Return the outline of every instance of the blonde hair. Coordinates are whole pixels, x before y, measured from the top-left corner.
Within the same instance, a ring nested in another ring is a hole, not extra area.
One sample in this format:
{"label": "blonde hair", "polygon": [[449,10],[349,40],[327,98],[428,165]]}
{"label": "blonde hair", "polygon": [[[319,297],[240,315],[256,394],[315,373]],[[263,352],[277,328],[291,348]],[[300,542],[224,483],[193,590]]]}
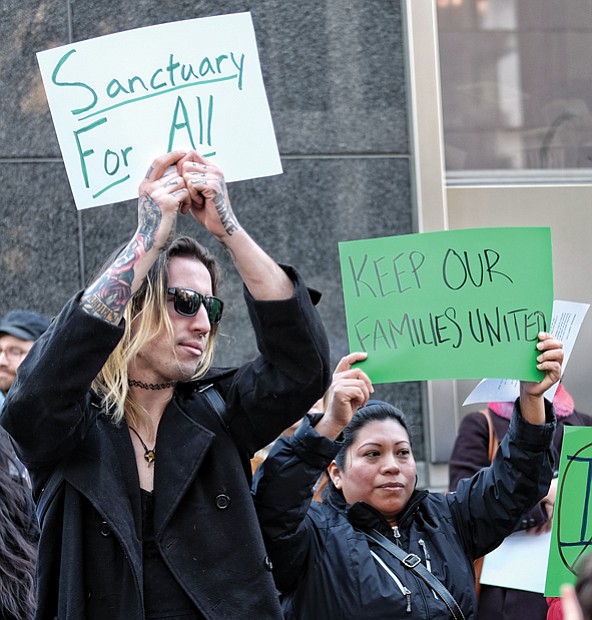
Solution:
{"label": "blonde hair", "polygon": [[[191,237],[183,236],[176,238],[165,252],[161,254],[150,270],[141,286],[133,295],[126,307],[123,316],[125,323],[124,335],[93,382],[92,389],[102,397],[105,410],[117,426],[125,419],[131,426],[137,426],[139,421],[146,418],[146,413],[142,406],[130,395],[128,383],[128,367],[143,347],[152,340],[164,332],[173,343],[173,328],[166,308],[167,300],[168,266],[170,259],[177,256],[193,258],[203,264],[209,272],[212,282],[212,294],[217,296],[220,279],[220,269],[215,259],[204,247]],[[200,364],[191,380],[197,379],[204,375],[212,365],[218,325],[212,324]]]}

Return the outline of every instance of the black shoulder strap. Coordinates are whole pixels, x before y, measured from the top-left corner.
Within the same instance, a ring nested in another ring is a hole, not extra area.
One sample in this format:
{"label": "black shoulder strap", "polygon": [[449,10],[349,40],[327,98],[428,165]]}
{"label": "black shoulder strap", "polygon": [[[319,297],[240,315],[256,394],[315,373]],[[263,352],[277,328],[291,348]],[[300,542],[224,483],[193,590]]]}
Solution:
{"label": "black shoulder strap", "polygon": [[[213,384],[206,384],[197,390],[204,396],[210,407],[214,411],[218,417],[224,430],[230,435],[229,420],[229,413],[224,398]],[[239,451],[239,455],[245,475],[250,485],[252,478],[252,469],[249,455],[236,446]]]}
{"label": "black shoulder strap", "polygon": [[464,620],[465,616],[453,596],[446,588],[421,562],[419,556],[410,553],[408,554],[381,534],[374,529],[369,532],[363,532],[367,537],[371,539],[402,563],[405,568],[411,571],[426,583],[442,600],[446,605],[454,620]]}
{"label": "black shoulder strap", "polygon": [[60,463],[51,473],[46,483],[42,489],[36,501],[36,513],[39,526],[42,529],[45,516],[50,504],[60,488],[63,481],[63,476],[64,464]]}
{"label": "black shoulder strap", "polygon": [[198,389],[198,392],[203,394],[211,407],[217,415],[225,430],[229,432],[228,415],[226,404],[224,400],[216,388],[213,384],[206,384]]}

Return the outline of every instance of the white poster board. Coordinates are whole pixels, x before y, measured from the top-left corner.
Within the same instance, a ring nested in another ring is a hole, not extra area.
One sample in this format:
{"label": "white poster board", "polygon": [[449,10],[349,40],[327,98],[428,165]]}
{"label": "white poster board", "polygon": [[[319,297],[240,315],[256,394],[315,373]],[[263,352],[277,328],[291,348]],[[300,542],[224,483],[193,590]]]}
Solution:
{"label": "white poster board", "polygon": [[223,169],[227,182],[279,174],[282,170],[271,117],[263,83],[251,15],[246,12],[170,23],[117,33],[39,52],[37,57],[61,151],[77,208],[81,209],[134,198],[152,159],[169,151],[194,149]]}
{"label": "white poster board", "polygon": [[485,556],[480,581],[483,584],[540,593],[544,592],[551,536],[550,531],[539,534],[529,533],[525,531],[519,531],[508,536],[499,547],[489,554]]}

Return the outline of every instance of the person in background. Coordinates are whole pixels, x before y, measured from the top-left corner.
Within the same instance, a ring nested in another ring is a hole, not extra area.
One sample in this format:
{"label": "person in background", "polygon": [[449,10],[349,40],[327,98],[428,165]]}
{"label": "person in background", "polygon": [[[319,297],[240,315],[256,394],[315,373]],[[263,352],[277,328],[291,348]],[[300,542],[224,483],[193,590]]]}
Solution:
{"label": "person in background", "polygon": [[[454,492],[462,478],[468,478],[490,464],[489,456],[490,436],[488,416],[496,444],[501,442],[509,427],[514,404],[507,402],[490,402],[485,412],[476,411],[468,414],[462,419],[449,461],[449,490]],[[551,530],[557,482],[557,472],[565,426],[592,426],[592,416],[575,410],[573,399],[561,382],[553,399],[553,403],[557,420],[557,429],[551,446],[554,464],[554,476],[548,493],[535,507],[523,513],[515,530],[525,530],[534,535]],[[532,620],[545,620],[547,613],[547,605],[545,597],[541,593],[529,592],[524,590],[481,584],[479,588],[479,620],[503,620],[523,617]]]}
{"label": "person in background", "polygon": [[[196,153],[176,151],[155,159],[140,186],[137,230],[91,285],[71,299],[25,358],[5,402],[0,421],[13,438],[19,456],[30,471],[41,524],[37,620],[137,620],[152,619],[185,620],[234,618],[279,620],[282,616],[250,493],[250,457],[301,416],[325,392],[330,378],[328,341],[315,306],[321,295],[308,289],[294,269],[278,265],[244,230],[232,210],[222,170]],[[244,293],[260,355],[237,369],[212,367],[217,330],[223,315],[219,269],[212,255],[193,238],[174,236],[178,214],[190,214],[228,252],[244,284]]]}
{"label": "person in background", "polygon": [[[306,417],[292,437],[279,437],[267,458],[260,465],[253,486],[256,507],[287,620],[308,620],[376,618],[473,618],[476,611],[473,561],[498,546],[514,527],[526,507],[534,506],[548,491],[553,472],[550,447],[556,424],[552,405],[544,400],[543,393],[560,379],[563,357],[562,344],[547,333],[540,333],[536,366],[546,374],[540,383],[522,382],[510,426],[492,465],[459,484],[456,493],[445,494],[419,490],[411,440],[403,412],[387,403],[368,404],[373,387],[362,367],[351,366],[367,356],[357,352],[343,358],[335,371],[325,414]],[[313,490],[320,473],[328,467],[330,480],[321,503],[312,501]]]}
{"label": "person in background", "polygon": [[32,620],[35,610],[35,577],[37,545],[39,533],[30,489],[25,479],[20,474],[20,464],[14,460],[13,451],[7,434],[3,432],[0,436],[0,617],[4,620]]}
{"label": "person in background", "polygon": [[16,378],[16,371],[35,341],[42,335],[49,325],[49,319],[42,314],[31,310],[16,309],[7,313],[0,321],[0,408],[10,387]]}
{"label": "person in background", "polygon": [[[5,400],[5,396],[15,380],[18,368],[35,342],[46,330],[50,322],[49,318],[38,312],[26,309],[15,309],[10,311],[0,319],[0,411]],[[5,465],[10,468],[9,475],[20,476],[30,488],[30,479],[25,467],[17,457],[9,440],[3,436],[3,448],[7,455]],[[0,427],[0,435],[6,435],[5,431]]]}
{"label": "person in background", "polygon": [[[39,533],[28,473],[17,457],[6,431],[0,428],[0,617],[4,620],[31,620],[35,612],[35,572]],[[50,322],[45,315],[31,310],[14,309],[0,319],[0,409],[7,393],[15,380],[17,370],[36,340],[44,333]]]}

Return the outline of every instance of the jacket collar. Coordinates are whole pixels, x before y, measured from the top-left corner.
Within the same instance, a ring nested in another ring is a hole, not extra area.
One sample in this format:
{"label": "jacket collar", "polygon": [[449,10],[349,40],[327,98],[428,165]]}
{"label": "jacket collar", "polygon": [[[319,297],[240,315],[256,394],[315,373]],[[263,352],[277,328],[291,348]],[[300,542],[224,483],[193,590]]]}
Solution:
{"label": "jacket collar", "polygon": [[[382,514],[365,502],[355,502],[354,504],[348,505],[342,495],[334,487],[328,490],[325,501],[336,510],[344,513],[354,528],[363,530],[374,529],[383,533],[391,531],[390,526]],[[397,518],[397,523],[399,527],[405,527],[407,522],[418,509],[421,503],[428,494],[428,491],[416,489],[404,509]]]}

